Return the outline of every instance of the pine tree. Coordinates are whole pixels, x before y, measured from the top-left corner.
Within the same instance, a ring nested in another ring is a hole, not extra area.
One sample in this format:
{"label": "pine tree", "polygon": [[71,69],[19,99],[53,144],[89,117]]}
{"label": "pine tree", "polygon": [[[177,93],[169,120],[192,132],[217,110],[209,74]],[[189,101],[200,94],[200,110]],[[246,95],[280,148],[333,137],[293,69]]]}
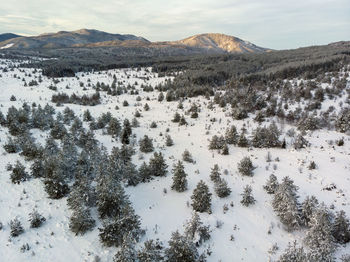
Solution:
{"label": "pine tree", "polygon": [[112,117],[109,122],[108,125],[107,129],[107,133],[113,137],[118,137],[120,133],[121,128],[120,125],[120,124],[117,118],[113,117]]}
{"label": "pine tree", "polygon": [[231,194],[231,190],[228,186],[227,182],[224,179],[220,178],[219,180],[215,182],[215,186],[214,189],[216,194],[221,198],[223,198],[229,196]]}
{"label": "pine tree", "polygon": [[252,189],[250,185],[246,185],[244,188],[244,190],[242,194],[241,193],[242,199],[241,201],[240,201],[242,205],[247,206],[248,206],[255,203],[256,201],[252,195]]}
{"label": "pine tree", "polygon": [[124,238],[128,235],[134,239],[135,241],[139,241],[140,237],[145,233],[140,227],[141,222],[139,216],[137,216],[129,201],[122,206],[121,205],[120,213],[108,219],[103,220],[103,228],[99,228],[100,233],[99,235],[100,239],[104,245],[109,246],[114,246],[118,247],[122,245]]}
{"label": "pine tree", "polygon": [[153,174],[155,176],[165,176],[167,172],[167,167],[168,167],[161,152],[159,153],[155,152],[153,156],[150,160],[149,163],[149,167],[151,174]]}
{"label": "pine tree", "polygon": [[247,176],[253,176],[253,173],[254,167],[250,158],[248,157],[244,157],[238,164],[238,170],[242,175]]}
{"label": "pine tree", "polygon": [[170,135],[166,135],[166,144],[165,142],[166,146],[170,147],[170,146],[174,145],[174,143]]}
{"label": "pine tree", "polygon": [[334,240],[332,234],[331,218],[329,211],[325,206],[322,206],[316,210],[313,215],[310,222],[310,228],[306,235],[305,240],[304,240],[307,245],[310,249],[309,256],[309,260],[313,262],[320,261],[333,261],[333,253],[335,250],[335,246],[333,242]]}
{"label": "pine tree", "polygon": [[211,194],[207,185],[201,180],[197,185],[193,192],[192,196],[191,196],[193,209],[198,212],[211,212]]}
{"label": "pine tree", "polygon": [[271,174],[269,178],[266,183],[267,184],[263,186],[265,187],[263,187],[268,194],[273,194],[277,191],[279,184],[277,178],[274,174]]}
{"label": "pine tree", "polygon": [[172,120],[172,122],[176,123],[180,122],[181,117],[179,113],[177,112],[176,112]]}
{"label": "pine tree", "polygon": [[70,218],[69,227],[71,231],[77,235],[82,235],[86,233],[87,231],[92,230],[95,226],[95,221],[92,217],[89,209],[83,206],[81,207],[75,208]]}
{"label": "pine tree", "polygon": [[103,174],[99,174],[97,181],[96,191],[97,193],[97,208],[100,218],[104,218],[108,217],[112,218],[120,215],[121,211],[123,207],[128,201],[124,190],[120,183],[107,172]]}
{"label": "pine tree", "polygon": [[185,115],[182,115],[179,122],[179,126],[186,125],[188,124],[184,116]]}
{"label": "pine tree", "polygon": [[225,143],[222,149],[221,154],[224,155],[229,155],[229,149],[227,144]]}
{"label": "pine tree", "polygon": [[31,229],[32,228],[39,228],[46,220],[46,218],[41,215],[37,210],[33,210],[29,215],[29,220]]}
{"label": "pine tree", "polygon": [[17,161],[14,168],[13,168],[12,172],[10,176],[11,178],[11,182],[15,184],[20,184],[20,183],[25,181],[29,179],[29,174],[25,171],[25,167],[18,161]]}
{"label": "pine tree", "polygon": [[140,151],[146,153],[152,152],[154,149],[152,139],[151,139],[146,135],[144,135],[144,138],[139,141],[139,143]]}
{"label": "pine tree", "polygon": [[297,200],[298,196],[297,195],[297,188],[292,180],[288,177],[284,177],[282,183],[279,185],[277,190],[274,195],[272,205],[277,215],[280,219],[282,223],[286,226],[288,231],[290,231],[300,226],[301,222],[301,215],[299,209],[299,204]]}
{"label": "pine tree", "polygon": [[191,219],[185,224],[185,237],[189,239],[190,240],[195,242],[196,246],[199,246],[204,242],[210,239],[210,230],[209,226],[204,226],[200,219],[200,218],[197,212],[193,212]]}
{"label": "pine tree", "polygon": [[350,226],[349,219],[347,218],[345,213],[344,210],[339,211],[341,212],[337,212],[332,228],[332,234],[334,238],[338,243],[343,244],[350,242]]}
{"label": "pine tree", "polygon": [[174,167],[172,171],[173,173],[173,183],[171,187],[174,190],[178,192],[182,192],[186,190],[187,188],[187,178],[186,180],[187,175],[184,170],[184,167],[181,161],[178,161],[178,162]]}
{"label": "pine tree", "polygon": [[184,161],[189,163],[193,163],[194,161],[192,156],[190,152],[186,149],[185,150],[182,155],[183,162]]}
{"label": "pine tree", "polygon": [[137,253],[135,249],[135,245],[131,236],[128,235],[124,237],[123,242],[121,246],[121,248],[116,254],[113,260],[115,262],[138,262]]}
{"label": "pine tree", "polygon": [[306,226],[309,226],[309,224],[313,215],[319,204],[317,198],[314,196],[310,196],[312,197],[307,196],[305,200],[303,201],[302,206],[302,217],[304,221]]}
{"label": "pine tree", "polygon": [[199,257],[197,249],[193,242],[189,241],[186,237],[183,236],[177,231],[173,233],[172,232],[172,236],[168,243],[169,243],[169,247],[165,250],[165,261],[170,262],[197,262]]}
{"label": "pine tree", "polygon": [[231,144],[236,145],[238,141],[238,135],[236,127],[233,125],[228,129],[226,131],[225,136],[225,140],[227,144]]}
{"label": "pine tree", "polygon": [[138,258],[139,262],[154,262],[163,261],[163,257],[162,253],[163,247],[162,243],[157,240],[157,241],[152,240],[148,240],[144,242],[144,245],[142,249],[138,251]]}
{"label": "pine tree", "polygon": [[140,179],[141,179],[141,182],[150,182],[148,181],[152,180],[152,174],[150,169],[148,165],[144,162],[143,163],[140,167],[138,171]]}
{"label": "pine tree", "polygon": [[12,237],[16,237],[25,232],[24,231],[24,230],[20,221],[16,218],[10,221],[10,227],[11,231],[10,234]]}
{"label": "pine tree", "polygon": [[294,241],[293,244],[289,243],[287,248],[281,256],[279,257],[278,262],[306,262],[308,261],[306,252],[305,252],[303,247],[298,247],[296,241]]}
{"label": "pine tree", "polygon": [[210,177],[211,181],[216,182],[220,180],[221,173],[219,172],[219,168],[218,164],[215,164],[213,168],[212,167]]}
{"label": "pine tree", "polygon": [[242,131],[239,137],[237,142],[237,146],[242,147],[248,147],[249,143],[249,142],[245,135],[243,131]]}

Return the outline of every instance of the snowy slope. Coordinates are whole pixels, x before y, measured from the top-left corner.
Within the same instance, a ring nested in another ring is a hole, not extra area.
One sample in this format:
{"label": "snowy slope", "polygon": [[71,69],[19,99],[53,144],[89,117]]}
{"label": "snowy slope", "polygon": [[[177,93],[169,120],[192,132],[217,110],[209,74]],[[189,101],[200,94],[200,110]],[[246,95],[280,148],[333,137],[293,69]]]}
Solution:
{"label": "snowy slope", "polygon": [[[166,244],[174,230],[183,231],[183,224],[191,218],[192,210],[190,197],[197,183],[202,179],[208,184],[212,193],[212,214],[202,213],[200,216],[204,224],[209,224],[212,230],[211,239],[200,249],[204,251],[209,245],[213,253],[206,260],[211,261],[267,261],[276,259],[291,241],[297,240],[300,244],[305,234],[305,230],[286,232],[272,208],[271,203],[272,196],[263,191],[263,186],[270,174],[275,174],[280,182],[285,175],[291,177],[299,188],[300,202],[308,195],[314,195],[328,206],[334,204],[334,210],[343,210],[350,216],[350,136],[333,131],[323,130],[308,133],[306,137],[312,145],[308,149],[296,150],[289,146],[285,149],[251,149],[229,146],[229,155],[225,156],[208,149],[209,141],[214,134],[219,135],[225,133],[226,128],[235,123],[239,131],[244,122],[249,129],[258,125],[252,121],[253,116],[244,120],[234,120],[228,116],[228,108],[221,108],[215,105],[213,111],[207,108],[209,101],[203,97],[188,99],[183,102],[184,111],[177,109],[178,102],[157,101],[159,91],[143,92],[139,85],[148,84],[155,86],[166,81],[167,77],[159,77],[148,69],[136,70],[130,68],[91,73],[79,73],[76,78],[60,78],[57,84],[58,92],[81,94],[91,94],[95,92],[87,83],[103,82],[110,85],[113,81],[113,74],[125,86],[137,83],[136,87],[142,100],[136,101],[137,95],[125,94],[113,97],[101,92],[102,104],[94,106],[67,105],[79,116],[88,108],[94,117],[108,111],[120,119],[132,119],[137,108],[141,113],[140,127],[132,129],[138,139],[146,134],[152,138],[157,152],[162,151],[168,165],[168,175],[163,178],[157,178],[150,182],[126,188],[136,212],[142,218],[142,227],[147,231],[142,241],[158,238]],[[69,230],[68,223],[71,212],[67,207],[66,198],[54,200],[48,198],[39,179],[32,179],[17,185],[12,184],[9,177],[11,172],[6,170],[6,165],[19,159],[29,169],[30,164],[17,154],[7,154],[2,147],[8,135],[8,130],[0,126],[0,220],[3,224],[3,228],[0,232],[0,261],[94,261],[96,255],[103,261],[111,261],[118,249],[104,247],[99,243],[98,230],[99,222],[93,231],[87,233],[83,236],[76,236]],[[6,115],[7,109],[13,105],[20,107],[23,102],[55,105],[50,102],[52,94],[58,93],[47,88],[53,81],[43,76],[38,86],[24,86],[23,78],[28,84],[33,78],[37,79],[41,73],[32,69],[14,69],[0,74],[0,110]],[[185,170],[188,175],[188,190],[180,193],[171,190],[172,176],[170,171],[185,149],[189,150],[195,160],[194,164],[184,162]],[[214,194],[214,186],[209,178],[210,170],[217,163],[232,192],[229,197],[221,199]],[[187,126],[179,126],[171,121],[176,110],[183,113],[188,110],[193,102],[202,106],[197,120],[186,116]],[[256,169],[253,177],[242,177],[237,171],[237,164],[244,156],[250,156]],[[40,229],[29,229],[28,214],[36,207],[48,220]],[[240,203],[243,187],[248,184],[252,186],[254,196],[257,201],[255,205],[244,207]],[[9,221],[17,216],[21,221],[25,229],[25,233],[16,238],[10,238]],[[120,146],[120,142],[98,130],[95,137],[110,150],[115,146]],[[133,157],[133,163],[139,165],[153,155],[140,153],[136,145],[137,152]],[[165,147],[165,136],[167,127],[174,142],[174,147]],[[34,136],[43,143],[48,133],[34,130]],[[337,257],[350,252],[350,244],[346,246],[338,248]],[[342,147],[334,146],[328,142],[343,138],[346,144]],[[14,62],[0,59],[0,68],[8,67]],[[308,170],[309,161],[315,161],[318,167],[316,170]],[[325,101],[326,106],[335,105],[338,111],[339,101]],[[31,250],[20,253],[21,246],[28,243]],[[270,249],[276,242],[279,248],[275,254],[271,254]],[[329,191],[323,189],[330,184],[336,185],[336,189]],[[271,153],[273,162],[266,162],[267,151]],[[281,126],[284,133],[292,127],[286,124]],[[157,121],[157,128],[151,129],[149,124],[153,121]],[[143,105],[147,102],[150,107],[150,111],[143,111]],[[121,105],[125,99],[129,102],[128,108]],[[18,101],[10,101],[11,94],[16,97]],[[226,203],[229,208],[224,214],[223,207]],[[63,111],[64,107],[55,107],[57,111]],[[83,90],[79,83],[83,83],[87,90]],[[222,226],[217,228],[218,221],[222,222]],[[215,117],[218,121],[210,122]],[[230,240],[232,234],[235,241]]]}

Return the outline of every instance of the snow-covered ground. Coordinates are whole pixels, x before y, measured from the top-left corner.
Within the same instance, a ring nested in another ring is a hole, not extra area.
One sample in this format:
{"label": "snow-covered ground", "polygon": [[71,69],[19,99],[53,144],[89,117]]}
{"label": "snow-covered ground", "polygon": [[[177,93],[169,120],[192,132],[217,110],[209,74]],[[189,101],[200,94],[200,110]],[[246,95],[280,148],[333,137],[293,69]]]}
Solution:
{"label": "snow-covered ground", "polygon": [[[102,104],[94,106],[81,106],[71,104],[54,108],[60,112],[68,105],[79,117],[88,108],[94,117],[107,112],[120,119],[132,119],[136,109],[141,112],[140,127],[132,129],[138,140],[146,134],[152,138],[157,152],[161,151],[165,157],[169,171],[167,177],[157,178],[150,182],[126,188],[136,212],[142,218],[142,227],[147,231],[141,242],[158,238],[166,244],[174,230],[183,231],[183,224],[191,218],[192,210],[190,197],[199,180],[204,180],[209,186],[212,193],[212,214],[200,214],[202,222],[209,225],[212,231],[210,240],[200,250],[210,247],[213,253],[206,260],[211,261],[267,261],[276,259],[287,246],[289,242],[296,240],[301,244],[306,230],[290,232],[284,230],[271,205],[272,196],[264,191],[263,186],[270,174],[275,174],[280,182],[285,175],[291,177],[299,188],[300,202],[308,195],[314,195],[328,206],[333,205],[335,211],[343,209],[350,217],[350,136],[333,131],[321,130],[308,133],[306,137],[312,145],[308,149],[296,150],[289,146],[285,149],[251,149],[229,146],[229,155],[223,155],[208,149],[209,141],[213,135],[224,135],[226,128],[234,123],[239,131],[245,122],[248,129],[257,125],[251,118],[237,121],[228,116],[228,108],[222,108],[215,105],[211,111],[207,106],[210,101],[201,96],[183,101],[184,111],[177,109],[178,102],[157,102],[159,91],[143,92],[140,86],[144,84],[155,86],[166,81],[167,77],[159,77],[148,70],[122,69],[91,73],[80,73],[74,78],[59,78],[58,91],[47,89],[53,82],[44,76],[38,86],[24,86],[24,81],[29,82],[42,74],[31,69],[16,68],[0,74],[0,110],[6,115],[7,109],[13,105],[19,108],[24,102],[44,105],[51,102],[51,96],[59,92],[82,95],[96,92],[88,84],[104,83],[112,84],[114,74],[122,86],[135,85],[142,100],[136,101],[137,95],[123,94],[119,96],[111,96],[101,91]],[[66,198],[56,200],[48,199],[40,179],[32,179],[17,185],[11,183],[6,167],[8,163],[14,164],[18,159],[29,169],[30,164],[17,154],[7,154],[3,148],[8,136],[7,128],[0,127],[0,218],[4,228],[0,231],[0,261],[94,261],[96,255],[103,261],[111,261],[118,249],[104,247],[100,244],[98,234],[99,221],[94,230],[82,236],[77,236],[69,230],[68,223],[71,212],[67,207]],[[171,170],[174,163],[181,159],[185,148],[190,151],[196,163],[184,163],[188,179],[188,190],[182,193],[171,190],[172,177]],[[210,170],[217,163],[232,192],[229,197],[221,199],[215,195],[213,183],[209,180]],[[187,126],[181,126],[171,121],[176,110],[183,113],[188,110],[193,102],[200,105],[201,110],[196,120],[186,116]],[[244,156],[250,156],[256,169],[253,177],[242,177],[237,171],[237,164]],[[35,208],[48,219],[39,229],[29,229],[28,214]],[[240,203],[243,186],[251,184],[256,201],[255,205],[244,207]],[[25,233],[16,238],[10,238],[9,221],[18,216],[25,229]],[[113,146],[119,146],[120,142],[97,130],[96,136],[110,151]],[[136,145],[137,152],[133,157],[133,162],[139,166],[143,161],[147,161],[153,155],[140,153]],[[175,145],[171,147],[165,147],[165,136],[167,127]],[[47,134],[34,129],[33,134],[39,141],[44,141]],[[336,257],[350,252],[350,245],[338,248]],[[328,143],[344,137],[345,144],[341,147]],[[316,161],[317,169],[311,171],[307,168],[311,161]],[[0,68],[7,67],[12,61],[0,60]],[[20,253],[21,246],[28,243],[31,250]],[[279,248],[274,255],[269,251],[276,242]],[[336,189],[329,191],[323,189],[333,183]],[[270,152],[273,162],[266,162],[266,156]],[[157,121],[157,128],[149,128],[152,121]],[[144,111],[143,107],[146,102],[150,107],[150,111]],[[286,125],[279,126],[286,132],[291,126]],[[222,208],[226,204],[230,210],[224,213]],[[129,106],[123,107],[123,100],[128,100]],[[9,101],[12,95],[16,97],[17,101]],[[218,222],[222,222],[222,226],[217,228]],[[215,117],[217,122],[210,122]],[[84,83],[85,91],[80,83]]]}

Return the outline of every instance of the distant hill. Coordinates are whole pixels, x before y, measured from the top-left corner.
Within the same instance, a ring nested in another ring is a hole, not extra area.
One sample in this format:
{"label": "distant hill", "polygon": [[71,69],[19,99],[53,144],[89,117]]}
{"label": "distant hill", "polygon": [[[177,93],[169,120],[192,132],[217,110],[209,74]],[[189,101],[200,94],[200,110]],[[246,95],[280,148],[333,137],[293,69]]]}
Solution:
{"label": "distant hill", "polygon": [[70,32],[66,31],[62,31],[55,33],[51,33],[43,34],[38,36],[24,37],[20,37],[0,42],[0,47],[5,46],[12,44],[10,48],[14,49],[15,48],[39,49],[44,48],[62,48],[87,45],[95,43],[110,41],[126,41],[131,40],[135,41],[148,42],[146,39],[132,35],[112,34],[96,30],[84,29],[79,30]]}
{"label": "distant hill", "polygon": [[264,52],[270,49],[263,48],[255,45],[247,41],[242,40],[236,37],[223,34],[213,33],[209,33],[207,34],[201,34],[192,36],[182,40],[170,42],[168,43],[172,44],[182,44],[188,46],[202,48],[219,52],[224,51],[232,53],[241,53]]}
{"label": "distant hill", "polygon": [[265,48],[259,47],[249,42],[240,39],[236,37],[227,35],[214,33],[197,35],[178,41],[156,42],[151,42],[144,38],[128,34],[124,35],[118,34],[112,34],[96,30],[88,29],[82,29],[75,31],[62,31],[55,33],[48,33],[37,36],[25,37],[19,37],[0,41],[0,49],[45,49],[75,48],[90,47],[88,48],[100,47],[142,48],[153,49],[154,51],[168,49],[174,50],[175,52],[183,52],[185,49],[187,54],[198,53],[241,53],[264,52],[270,50]]}
{"label": "distant hill", "polygon": [[16,34],[10,33],[3,33],[5,34],[0,34],[0,42],[15,38],[20,37],[22,36]]}

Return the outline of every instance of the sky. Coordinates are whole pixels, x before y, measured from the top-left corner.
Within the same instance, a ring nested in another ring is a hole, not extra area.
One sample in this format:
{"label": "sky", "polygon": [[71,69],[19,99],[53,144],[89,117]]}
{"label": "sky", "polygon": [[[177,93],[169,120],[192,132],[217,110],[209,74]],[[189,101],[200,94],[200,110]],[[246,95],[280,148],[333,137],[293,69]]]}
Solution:
{"label": "sky", "polygon": [[201,33],[221,33],[235,36],[260,46],[276,49],[284,49],[297,48],[302,46],[319,45],[344,40],[350,40],[350,0],[207,0],[82,0],[12,0],[0,2],[0,33],[6,33],[10,32],[25,35],[36,35],[49,32],[66,31],[74,31],[82,28],[95,29],[111,33],[130,34],[144,37],[151,41],[160,41],[177,40]]}

